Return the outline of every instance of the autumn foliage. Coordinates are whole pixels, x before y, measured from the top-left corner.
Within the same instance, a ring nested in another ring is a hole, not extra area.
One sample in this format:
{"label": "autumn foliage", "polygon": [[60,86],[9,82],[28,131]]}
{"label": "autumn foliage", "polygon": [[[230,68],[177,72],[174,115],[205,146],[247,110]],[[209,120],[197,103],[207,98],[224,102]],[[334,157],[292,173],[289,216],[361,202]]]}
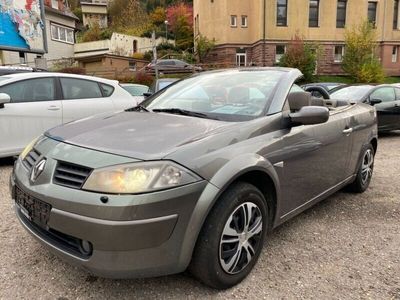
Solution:
{"label": "autumn foliage", "polygon": [[302,72],[306,81],[310,81],[312,78],[316,68],[317,60],[317,47],[314,45],[305,42],[297,33],[291,40],[287,46],[286,53],[282,57],[279,64],[280,66],[285,67],[297,68]]}

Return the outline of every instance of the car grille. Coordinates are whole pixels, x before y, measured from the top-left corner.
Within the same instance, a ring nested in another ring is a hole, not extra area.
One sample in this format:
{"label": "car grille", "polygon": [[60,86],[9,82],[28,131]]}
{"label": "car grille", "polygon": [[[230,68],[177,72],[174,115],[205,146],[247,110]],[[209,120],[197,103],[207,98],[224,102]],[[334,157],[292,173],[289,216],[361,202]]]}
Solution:
{"label": "car grille", "polygon": [[27,154],[23,161],[23,165],[29,170],[33,169],[32,168],[38,160],[41,155],[37,150],[33,149]]}
{"label": "car grille", "polygon": [[56,168],[53,179],[53,183],[59,185],[75,189],[81,189],[93,169],[86,167],[64,162],[59,161]]}

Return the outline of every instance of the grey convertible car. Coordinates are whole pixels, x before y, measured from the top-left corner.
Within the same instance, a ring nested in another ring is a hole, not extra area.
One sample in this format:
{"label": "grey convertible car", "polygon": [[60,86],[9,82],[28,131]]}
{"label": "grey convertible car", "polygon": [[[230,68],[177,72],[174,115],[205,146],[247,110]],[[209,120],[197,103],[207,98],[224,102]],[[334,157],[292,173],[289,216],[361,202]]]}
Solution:
{"label": "grey convertible car", "polygon": [[226,70],[199,74],[181,81],[150,97],[140,106],[119,113],[107,114],[73,122],[50,130],[29,145],[16,162],[11,179],[11,189],[17,217],[25,229],[55,254],[99,276],[117,278],[157,276],[182,272],[188,268],[197,279],[214,288],[229,288],[244,279],[255,265],[269,231],[344,187],[355,192],[364,192],[370,183],[377,144],[376,110],[370,105],[331,100],[315,99],[294,84],[302,74],[296,69],[273,68]]}

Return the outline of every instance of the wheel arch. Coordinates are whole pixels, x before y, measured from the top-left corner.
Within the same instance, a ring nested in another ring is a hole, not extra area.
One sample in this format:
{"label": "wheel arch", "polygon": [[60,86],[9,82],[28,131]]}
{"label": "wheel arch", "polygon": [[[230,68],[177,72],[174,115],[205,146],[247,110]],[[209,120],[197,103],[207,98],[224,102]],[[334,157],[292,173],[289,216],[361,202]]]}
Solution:
{"label": "wheel arch", "polygon": [[376,137],[375,137],[373,138],[372,138],[370,142],[374,149],[374,154],[376,154],[378,146],[378,141]]}
{"label": "wheel arch", "polygon": [[[216,173],[200,197],[192,215],[183,243],[180,262],[186,266],[190,263],[192,255],[200,233],[208,216],[222,194],[235,182],[242,181],[252,184],[262,193],[268,202],[269,212],[271,216],[270,221],[270,229],[275,222],[276,215],[279,208],[280,191],[279,184],[279,178],[272,164],[264,158],[258,155],[252,154],[237,157],[229,162]],[[265,180],[268,184],[263,184]]]}

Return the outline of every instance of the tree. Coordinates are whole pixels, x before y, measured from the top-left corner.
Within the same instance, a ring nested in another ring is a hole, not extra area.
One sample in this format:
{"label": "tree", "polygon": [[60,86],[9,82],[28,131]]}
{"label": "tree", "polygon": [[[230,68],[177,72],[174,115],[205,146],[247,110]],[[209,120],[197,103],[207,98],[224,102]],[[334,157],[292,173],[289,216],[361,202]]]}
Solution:
{"label": "tree", "polygon": [[159,6],[155,10],[150,13],[149,18],[150,16],[150,21],[156,26],[163,26],[166,19],[166,12],[164,8]]}
{"label": "tree", "polygon": [[313,44],[305,43],[304,39],[297,34],[291,39],[288,45],[286,52],[282,57],[279,64],[280,66],[285,67],[297,68],[303,73],[305,81],[311,81],[316,68],[317,58],[317,47]]}
{"label": "tree", "polygon": [[98,23],[93,23],[91,27],[86,31],[83,34],[81,40],[81,42],[86,42],[97,41],[102,39],[102,31],[100,28]]}
{"label": "tree", "polygon": [[113,0],[110,5],[109,10],[109,14],[111,21],[111,26],[114,31],[118,31],[122,33],[137,35],[141,35],[151,25],[148,19],[148,15],[143,8],[139,0]]}
{"label": "tree", "polygon": [[171,6],[167,8],[167,18],[169,25],[170,30],[174,33],[176,44],[180,49],[186,49],[193,48],[193,8],[191,5],[185,4],[183,2]]}
{"label": "tree", "polygon": [[367,21],[364,21],[358,26],[347,30],[345,34],[345,52],[342,64],[342,69],[352,77],[354,81],[367,83],[374,82],[376,83],[383,82],[384,78],[384,74],[382,66],[376,54],[377,50],[377,42],[376,44],[377,37],[372,24]]}
{"label": "tree", "polygon": [[196,51],[199,62],[203,62],[203,60],[208,54],[215,46],[216,44],[216,40],[214,39],[211,40],[204,36],[200,34],[196,41]]}

